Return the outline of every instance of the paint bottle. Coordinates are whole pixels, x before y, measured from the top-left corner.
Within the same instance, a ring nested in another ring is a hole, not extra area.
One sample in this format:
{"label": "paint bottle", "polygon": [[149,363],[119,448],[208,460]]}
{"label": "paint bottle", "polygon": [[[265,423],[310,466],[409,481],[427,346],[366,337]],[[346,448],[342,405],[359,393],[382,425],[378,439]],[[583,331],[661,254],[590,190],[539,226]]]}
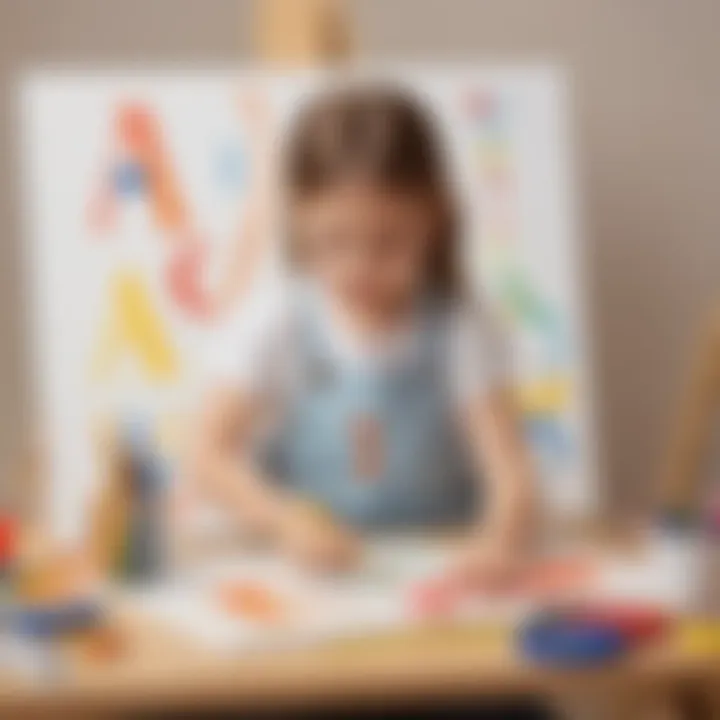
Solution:
{"label": "paint bottle", "polygon": [[720,652],[720,493],[715,492],[707,507],[702,528],[703,532],[699,542],[696,563],[697,571],[693,591],[693,602],[681,627],[680,640],[681,649],[693,656],[708,656],[717,657]]}
{"label": "paint bottle", "polygon": [[129,504],[126,529],[120,561],[122,577],[133,582],[150,582],[162,578],[166,567],[166,544],[165,477],[164,464],[153,441],[152,433],[144,423],[132,423],[126,427],[123,442],[128,462]]}
{"label": "paint bottle", "polygon": [[657,583],[657,592],[672,608],[681,613],[691,612],[696,604],[697,589],[701,572],[701,549],[703,541],[701,522],[696,513],[684,510],[668,509],[663,513],[654,529],[649,548],[649,555],[646,559],[653,581]]}

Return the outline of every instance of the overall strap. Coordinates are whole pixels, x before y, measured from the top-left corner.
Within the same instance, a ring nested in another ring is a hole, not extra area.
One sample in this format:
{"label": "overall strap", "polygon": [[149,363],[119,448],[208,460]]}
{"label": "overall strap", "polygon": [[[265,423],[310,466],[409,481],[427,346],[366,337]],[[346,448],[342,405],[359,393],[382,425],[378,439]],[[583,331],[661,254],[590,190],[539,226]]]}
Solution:
{"label": "overall strap", "polygon": [[451,305],[449,301],[435,296],[423,298],[421,309],[420,354],[424,361],[430,363],[435,370],[443,371],[447,369],[448,346],[451,341],[450,327],[451,323]]}
{"label": "overall strap", "polygon": [[313,388],[317,388],[328,385],[336,377],[338,369],[330,351],[327,335],[322,327],[318,297],[306,288],[300,288],[293,298],[292,319],[292,338],[293,346],[287,350],[298,356],[304,382]]}

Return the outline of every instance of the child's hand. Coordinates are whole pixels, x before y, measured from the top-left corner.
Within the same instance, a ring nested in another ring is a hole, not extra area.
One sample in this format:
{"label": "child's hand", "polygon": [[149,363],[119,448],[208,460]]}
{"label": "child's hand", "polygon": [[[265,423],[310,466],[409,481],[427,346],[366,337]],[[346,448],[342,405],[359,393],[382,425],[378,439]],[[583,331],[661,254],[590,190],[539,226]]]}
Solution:
{"label": "child's hand", "polygon": [[293,501],[284,514],[280,530],[280,545],[287,554],[302,565],[313,570],[324,571],[340,571],[350,569],[358,562],[360,550],[359,539],[347,528],[341,525],[328,513],[322,508],[310,502]]}
{"label": "child's hand", "polygon": [[421,616],[452,616],[465,601],[486,595],[499,595],[512,594],[522,586],[522,579],[525,563],[523,555],[512,550],[507,543],[500,543],[498,538],[473,536],[464,542],[449,565],[441,575],[419,585],[412,596],[412,608]]}
{"label": "child's hand", "polygon": [[525,553],[519,552],[517,548],[492,537],[472,537],[461,546],[450,570],[450,575],[459,586],[500,592],[512,590],[521,578],[527,558]]}

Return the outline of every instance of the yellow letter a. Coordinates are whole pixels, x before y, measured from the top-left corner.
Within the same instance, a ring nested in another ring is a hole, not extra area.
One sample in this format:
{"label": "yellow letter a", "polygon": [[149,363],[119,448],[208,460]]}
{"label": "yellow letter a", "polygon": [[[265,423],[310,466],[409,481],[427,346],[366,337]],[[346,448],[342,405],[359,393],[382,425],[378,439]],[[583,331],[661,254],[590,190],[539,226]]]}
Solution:
{"label": "yellow letter a", "polygon": [[93,375],[100,380],[106,380],[126,353],[134,354],[149,378],[155,382],[169,382],[176,376],[179,363],[176,351],[166,333],[161,317],[154,308],[146,286],[141,277],[133,271],[123,270],[115,276],[110,287],[110,312],[102,332],[93,363]]}

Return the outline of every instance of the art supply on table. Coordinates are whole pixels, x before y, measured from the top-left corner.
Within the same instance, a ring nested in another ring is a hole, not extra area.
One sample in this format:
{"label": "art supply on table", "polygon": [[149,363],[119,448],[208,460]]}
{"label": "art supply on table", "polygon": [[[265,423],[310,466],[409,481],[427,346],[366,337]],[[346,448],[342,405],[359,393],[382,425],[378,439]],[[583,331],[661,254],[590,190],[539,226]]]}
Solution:
{"label": "art supply on table", "polygon": [[[720,396],[720,314],[714,311],[708,319],[698,343],[678,409],[676,427],[668,445],[668,454],[665,459],[661,484],[662,513],[659,525],[659,547],[664,549],[666,557],[665,573],[680,588],[685,588],[685,609],[700,617],[699,627],[711,628],[720,617],[720,506],[710,489],[710,505],[703,511],[702,506],[708,495],[708,478]],[[698,636],[700,645],[711,640],[715,633],[708,628],[708,632],[690,632],[691,637]]]}
{"label": "art supply on table", "polygon": [[26,550],[17,558],[2,609],[1,619],[3,632],[0,641],[0,664],[12,672],[19,672],[24,678],[46,684],[60,680],[65,676],[67,665],[63,646],[67,640],[88,632],[94,632],[106,623],[106,614],[88,560],[82,554],[45,548],[39,553],[36,548],[31,552]]}
{"label": "art supply on table", "polygon": [[612,662],[624,656],[630,647],[627,639],[620,630],[605,623],[597,623],[561,613],[543,613],[531,619],[519,629],[517,639],[518,647],[523,657],[534,663],[561,668],[585,668]]}
{"label": "art supply on table", "polygon": [[682,621],[678,628],[677,639],[678,646],[681,650],[691,655],[720,655],[720,620],[696,619]]}
{"label": "art supply on table", "polygon": [[96,433],[98,457],[102,458],[100,477],[101,486],[91,515],[91,526],[88,541],[90,554],[94,564],[103,577],[115,575],[120,554],[124,545],[129,512],[131,477],[131,467],[128,454],[121,442],[116,427],[103,427]]}
{"label": "art supply on table", "polygon": [[631,602],[603,602],[599,603],[590,603],[567,612],[566,616],[573,619],[599,626],[609,627],[621,633],[630,647],[634,647],[658,640],[667,635],[676,622],[676,617],[667,611],[656,606]]}
{"label": "art supply on table", "polygon": [[68,601],[93,594],[97,588],[97,576],[93,569],[89,560],[82,553],[70,551],[51,551],[43,552],[37,556],[25,558],[18,566],[15,574],[14,595],[18,601],[28,604],[39,605],[44,603]]}
{"label": "art supply on table", "polygon": [[709,619],[720,621],[720,494],[710,499],[703,521],[701,537],[698,546],[697,573],[695,584],[695,598],[691,609],[694,615],[700,618]]}
{"label": "art supply on table", "polygon": [[118,435],[106,439],[105,448],[107,467],[104,487],[97,507],[92,542],[93,552],[99,564],[107,574],[123,580],[137,582],[155,581],[161,577],[167,565],[166,529],[167,515],[165,504],[165,466],[155,445],[153,436],[145,423],[136,422],[127,424]]}
{"label": "art supply on table", "polygon": [[103,608],[95,598],[80,598],[73,602],[51,603],[36,606],[19,604],[6,608],[3,619],[4,631],[0,636],[0,667],[19,674],[25,679],[45,685],[63,680],[71,670],[71,651],[93,662],[106,662],[121,656],[124,645],[121,636],[108,621]]}
{"label": "art supply on table", "polygon": [[[282,558],[251,550],[212,564],[157,588],[141,588],[130,599],[137,609],[209,647],[223,651],[246,652],[313,641],[423,630],[434,632],[447,627],[471,627],[480,623],[488,627],[517,628],[544,607],[563,608],[555,614],[576,625],[620,635],[627,650],[661,639],[674,628],[675,614],[662,598],[653,601],[654,586],[647,590],[643,573],[634,586],[619,582],[606,586],[606,574],[635,578],[642,566],[635,562],[601,557],[583,550],[551,554],[541,559],[514,584],[493,592],[452,582],[453,575],[446,572],[455,553],[453,544],[427,540],[412,542],[408,539],[388,538],[370,541],[362,563],[355,572],[341,578],[303,574]],[[638,581],[644,588],[636,594]]]}
{"label": "art supply on table", "polygon": [[720,619],[720,519],[717,509],[718,503],[711,498],[706,504],[705,510],[668,510],[660,516],[650,536],[642,566],[636,574],[644,586],[652,590],[657,598],[661,597],[679,613],[701,617],[717,615]]}
{"label": "art supply on table", "polygon": [[625,568],[619,567],[609,575],[607,583],[614,599],[655,602],[677,613],[691,612],[695,598],[698,579],[701,535],[697,514],[667,512],[659,517],[650,530],[640,555]]}
{"label": "art supply on table", "polygon": [[679,647],[690,655],[720,655],[720,496],[716,493],[710,500],[696,532],[695,550],[692,558],[688,558],[687,563],[693,568],[688,578],[688,567],[678,570],[677,580],[682,581],[682,571],[686,576],[686,582],[691,591],[691,596],[688,605],[689,618],[680,623],[677,638]]}
{"label": "art supply on table", "polygon": [[50,602],[35,605],[20,603],[9,609],[7,623],[9,631],[24,637],[28,637],[49,639],[64,636],[95,627],[102,622],[104,615],[102,606],[97,599],[89,598],[78,598],[73,600]]}
{"label": "art supply on table", "polygon": [[8,631],[25,637],[51,638],[65,635],[96,626],[103,620],[104,615],[95,575],[89,567],[87,559],[80,554],[67,551],[52,553],[27,560],[16,569],[11,599],[8,604],[6,618]]}

